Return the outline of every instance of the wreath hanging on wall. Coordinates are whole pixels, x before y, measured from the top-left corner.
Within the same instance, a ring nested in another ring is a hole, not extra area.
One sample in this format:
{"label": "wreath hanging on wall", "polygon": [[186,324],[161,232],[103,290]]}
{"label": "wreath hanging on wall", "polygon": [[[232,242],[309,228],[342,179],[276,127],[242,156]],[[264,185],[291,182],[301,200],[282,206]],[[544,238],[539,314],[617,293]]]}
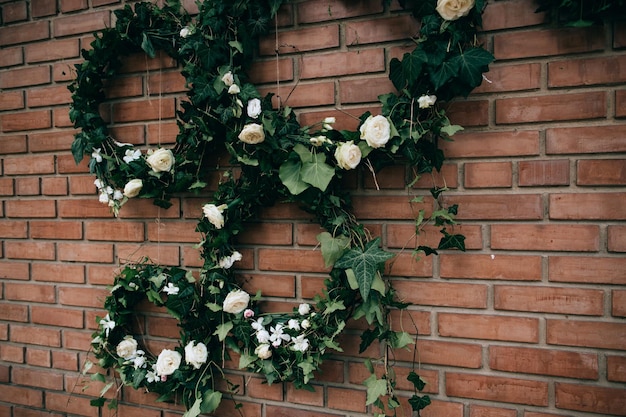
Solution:
{"label": "wreath hanging on wall", "polygon": [[[449,123],[443,106],[458,96],[467,96],[481,81],[494,57],[475,40],[485,0],[426,0],[404,5],[422,22],[414,51],[390,62],[390,78],[399,93],[381,94],[382,114],[362,114],[358,131],[334,130],[332,117],[312,126],[301,126],[292,108],[273,109],[271,96],[262,97],[246,75],[259,35],[265,34],[283,0],[201,1],[197,16],[186,14],[178,0],[170,0],[162,7],[143,1],[116,11],[116,26],[97,33],[90,50],[82,50],[84,62],[76,66],[77,77],[70,87],[72,94],[70,117],[78,130],[71,148],[77,164],[87,155],[101,202],[108,205],[116,216],[128,199],[149,198],[166,209],[175,193],[203,190],[207,185],[207,158],[226,149],[239,173],[225,172],[211,201],[204,205],[198,228],[203,266],[196,276],[186,269],[156,265],[147,260],[122,267],[105,302],[106,316],[100,319],[91,345],[100,367],[117,371],[123,384],[160,394],[159,400],[181,402],[187,408],[186,417],[213,412],[223,399],[215,384],[223,374],[223,362],[235,353],[241,369],[261,373],[268,383],[290,381],[298,388],[312,389],[311,382],[323,359],[341,348],[337,340],[349,319],[365,318],[369,326],[362,334],[361,353],[377,340],[389,349],[406,347],[414,341],[408,332],[391,330],[390,310],[406,308],[383,276],[385,262],[395,255],[380,248],[380,238],[372,238],[351,213],[351,197],[340,181],[346,172],[366,165],[373,173],[391,164],[410,164],[415,176],[441,169],[444,157],[437,144],[462,128]],[[233,267],[243,258],[234,243],[258,209],[278,201],[293,201],[312,214],[325,230],[318,237],[324,261],[331,270],[322,293],[284,314],[264,313],[258,309],[259,294],[252,296],[241,289]],[[124,56],[142,51],[153,58],[159,50],[177,61],[189,89],[177,115],[178,132],[175,147],[144,149],[114,140],[99,110],[104,101],[107,81],[118,76]],[[181,344],[156,354],[149,353],[136,334],[134,308],[146,299],[180,321]],[[388,365],[379,377],[368,359],[367,402],[382,412],[399,408],[393,371]],[[464,248],[463,236],[450,233],[447,226],[453,224],[457,206],[439,207],[428,220],[417,216],[416,229],[429,220],[441,228],[442,236],[438,249]],[[409,403],[417,412],[429,403],[428,397],[418,395],[424,383],[414,371],[408,376],[416,390]],[[106,384],[102,397],[91,402],[98,407],[106,404],[104,394],[116,381]],[[437,249],[422,246],[416,249],[435,254]],[[91,378],[106,382],[105,376],[96,372]],[[430,190],[437,201],[442,188]]]}

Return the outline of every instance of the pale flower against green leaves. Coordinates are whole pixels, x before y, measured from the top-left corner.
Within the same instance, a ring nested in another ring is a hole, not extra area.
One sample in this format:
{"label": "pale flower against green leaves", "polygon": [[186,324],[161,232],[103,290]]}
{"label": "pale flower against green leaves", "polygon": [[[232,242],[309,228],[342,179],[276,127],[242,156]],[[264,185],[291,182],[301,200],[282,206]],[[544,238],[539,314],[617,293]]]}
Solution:
{"label": "pale flower against green leaves", "polygon": [[239,251],[234,251],[232,255],[221,258],[219,262],[219,266],[224,269],[229,269],[233,266],[234,262],[239,261],[242,259],[242,255]]}
{"label": "pale flower against green leaves", "polygon": [[228,92],[228,93],[232,95],[239,94],[240,92],[240,88],[237,84],[233,84],[229,87]]}
{"label": "pale flower against green leaves", "polygon": [[185,355],[185,362],[190,365],[192,365],[195,369],[199,369],[205,362],[206,364],[208,354],[206,345],[203,343],[197,343],[195,341],[191,341],[186,345],[184,349]]}
{"label": "pale flower against green leaves", "polygon": [[226,210],[228,206],[224,204],[217,206],[214,204],[205,204],[203,207],[203,211],[204,215],[209,221],[217,229],[221,229],[224,225],[225,220],[223,214],[224,210]]}
{"label": "pale flower against green leaves", "polygon": [[105,336],[108,337],[110,331],[114,329],[116,325],[115,321],[111,320],[110,316],[108,313],[104,318],[99,321],[99,323],[102,328],[105,332]]}
{"label": "pale flower against green leaves", "polygon": [[366,141],[369,146],[373,148],[379,148],[384,146],[389,141],[391,133],[391,127],[387,117],[380,115],[375,116],[369,116],[361,126],[360,129],[360,138]]}
{"label": "pale flower against green leaves", "polygon": [[255,99],[250,99],[247,104],[247,113],[250,118],[257,119],[259,115],[260,115],[262,111],[261,102],[258,98],[253,98]]}
{"label": "pale flower against green leaves", "polygon": [[255,349],[255,354],[261,359],[269,359],[272,355],[271,346],[268,344],[259,344]]}
{"label": "pale flower against green leaves", "polygon": [[117,355],[124,359],[128,360],[133,358],[137,353],[138,344],[136,340],[131,336],[127,336],[117,345],[116,350]]}
{"label": "pale flower against green leaves", "polygon": [[140,159],[141,157],[141,150],[139,150],[127,149],[123,158],[123,161],[127,164]]}
{"label": "pale flower against green leaves", "polygon": [[140,179],[132,179],[126,184],[124,188],[123,195],[127,197],[128,198],[132,198],[138,196],[143,186],[143,181]]}
{"label": "pale flower against green leaves", "polygon": [[434,95],[423,95],[418,98],[418,104],[419,108],[423,109],[428,108],[434,105],[437,99],[438,98]]}
{"label": "pale flower against green leaves", "polygon": [[173,295],[177,295],[179,292],[180,290],[181,289],[172,283],[170,282],[163,288],[163,292],[170,296]]}
{"label": "pale flower against green leaves", "polygon": [[223,303],[223,311],[227,313],[237,314],[245,310],[248,306],[250,299],[249,294],[242,290],[238,289],[230,292],[226,297]]}
{"label": "pale flower against green leaves", "polygon": [[182,355],[178,352],[173,350],[165,349],[159,354],[157,359],[155,368],[157,373],[163,381],[163,378],[174,373],[180,366],[182,359]]}
{"label": "pale flower against green leaves", "polygon": [[221,79],[227,87],[229,87],[233,85],[235,81],[233,74],[230,70],[223,75]]}
{"label": "pale flower against green leaves", "polygon": [[171,150],[160,148],[150,153],[146,160],[147,163],[153,171],[157,173],[162,172],[170,172],[173,167],[174,163],[174,156]]}
{"label": "pale flower against green leaves", "polygon": [[239,140],[245,143],[250,144],[257,144],[262,143],[265,139],[265,134],[262,125],[254,123],[251,123],[244,126],[244,127],[238,136]]}
{"label": "pale flower against green leaves", "polygon": [[343,169],[348,170],[356,168],[360,163],[362,154],[360,148],[351,141],[350,141],[339,144],[334,154],[338,166]]}
{"label": "pale flower against green leaves", "polygon": [[436,9],[439,14],[444,20],[451,21],[456,20],[462,17],[467,15],[474,6],[475,0],[438,0],[437,3]]}

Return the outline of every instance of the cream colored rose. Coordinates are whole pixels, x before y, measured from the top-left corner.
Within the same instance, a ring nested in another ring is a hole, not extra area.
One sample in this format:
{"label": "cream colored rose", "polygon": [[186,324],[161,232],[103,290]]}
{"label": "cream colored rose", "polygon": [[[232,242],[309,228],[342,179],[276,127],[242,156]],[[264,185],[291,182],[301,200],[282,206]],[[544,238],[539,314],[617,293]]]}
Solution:
{"label": "cream colored rose", "polygon": [[131,336],[127,336],[117,345],[116,350],[117,355],[123,358],[123,359],[128,360],[132,358],[136,355],[137,351],[138,344],[136,340]]}
{"label": "cream colored rose", "polygon": [[384,146],[389,141],[391,132],[390,124],[387,118],[381,115],[369,116],[360,127],[361,139],[364,139],[371,148],[378,148]]}
{"label": "cream colored rose", "polygon": [[216,229],[221,229],[224,225],[224,219],[223,212],[227,207],[226,203],[219,206],[212,204],[205,204],[203,207],[203,211],[205,216],[209,221],[210,223],[214,225]]}
{"label": "cream colored rose", "polygon": [[334,155],[337,161],[338,166],[343,169],[347,170],[356,168],[360,162],[362,154],[360,148],[352,143],[354,141],[351,141],[340,144],[335,151]]}
{"label": "cream colored rose", "polygon": [[123,195],[129,198],[132,198],[137,196],[140,192],[143,186],[143,183],[141,179],[135,179],[131,180],[126,184],[124,188]]}
{"label": "cream colored rose", "polygon": [[191,340],[185,347],[185,359],[186,363],[192,365],[195,369],[199,369],[207,360],[208,353],[206,345],[202,343],[195,344],[195,342]]}
{"label": "cream colored rose", "polygon": [[254,99],[249,100],[247,104],[247,112],[248,116],[254,119],[258,118],[262,111],[261,102],[258,98],[254,98]]}
{"label": "cream colored rose", "polygon": [[154,172],[168,172],[172,169],[174,162],[174,156],[171,150],[160,148],[153,152],[146,160],[148,164]]}
{"label": "cream colored rose", "polygon": [[255,353],[259,358],[263,359],[267,359],[271,357],[272,355],[271,346],[268,344],[261,344],[255,349]]}
{"label": "cream colored rose", "polygon": [[231,71],[229,71],[222,76],[222,81],[223,81],[225,85],[229,87],[233,85],[235,81],[234,78],[234,77]]}
{"label": "cream colored rose", "polygon": [[223,303],[223,311],[227,313],[237,314],[245,310],[248,306],[250,298],[249,294],[244,291],[238,289],[230,292],[226,297]]}
{"label": "cream colored rose", "polygon": [[165,376],[173,374],[179,367],[181,363],[182,359],[182,355],[174,350],[164,349],[159,355],[156,362],[156,371],[159,376]]}
{"label": "cream colored rose", "polygon": [[467,15],[474,6],[475,0],[438,0],[436,8],[437,11],[444,20],[451,21],[459,19],[459,18]]}
{"label": "cream colored rose", "polygon": [[257,144],[261,143],[265,140],[265,136],[263,128],[260,124],[252,123],[244,126],[244,127],[238,137],[242,142],[249,144]]}
{"label": "cream colored rose", "polygon": [[234,95],[240,93],[240,89],[238,85],[237,84],[233,84],[229,87],[228,92],[229,94]]}

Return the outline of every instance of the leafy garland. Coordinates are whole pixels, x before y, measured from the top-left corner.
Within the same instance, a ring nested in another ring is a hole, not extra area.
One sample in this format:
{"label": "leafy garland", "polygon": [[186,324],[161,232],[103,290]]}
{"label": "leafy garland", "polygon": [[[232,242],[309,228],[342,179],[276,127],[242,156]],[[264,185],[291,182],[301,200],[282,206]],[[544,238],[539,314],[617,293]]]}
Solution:
{"label": "leafy garland", "polygon": [[[345,171],[365,165],[373,171],[395,163],[411,164],[416,177],[441,168],[444,158],[436,143],[462,128],[450,124],[441,104],[468,93],[479,84],[493,57],[475,41],[485,0],[424,0],[411,8],[422,24],[414,51],[390,62],[390,78],[400,93],[381,95],[382,115],[363,114],[358,132],[333,130],[331,117],[314,126],[300,126],[291,108],[272,110],[271,97],[261,97],[246,75],[258,36],[264,33],[283,0],[231,1],[210,0],[199,3],[199,13],[193,17],[184,12],[178,0],[169,0],[162,8],[143,1],[116,11],[116,26],[98,33],[89,50],[82,51],[84,62],[76,66],[77,76],[70,89],[73,94],[70,117],[78,131],[71,149],[77,162],[90,155],[89,170],[96,175],[100,201],[109,205],[115,215],[130,198],[151,198],[159,206],[168,208],[171,195],[206,188],[206,159],[226,148],[241,173],[224,173],[211,203],[205,204],[197,227],[204,264],[197,279],[191,271],[152,264],[149,260],[125,266],[117,277],[104,306],[108,314],[100,320],[91,345],[101,368],[117,370],[123,384],[161,394],[158,400],[183,402],[188,417],[215,411],[223,397],[214,385],[223,375],[223,362],[233,354],[239,356],[239,367],[263,374],[268,382],[291,381],[298,388],[312,389],[311,382],[323,359],[332,351],[342,351],[337,341],[348,320],[364,318],[370,327],[362,333],[361,353],[377,340],[389,349],[406,347],[414,341],[408,332],[392,330],[389,311],[408,307],[397,300],[394,289],[382,278],[385,262],[395,255],[380,248],[380,239],[373,239],[350,212],[350,195],[340,184]],[[294,201],[313,214],[325,231],[318,236],[326,266],[332,267],[324,289],[310,304],[302,303],[290,313],[271,314],[258,311],[259,295],[252,297],[240,288],[232,266],[243,257],[235,248],[236,238],[261,208],[277,201]],[[142,51],[153,58],[159,50],[178,61],[188,86],[187,96],[176,116],[179,130],[174,148],[143,149],[113,140],[99,111],[105,97],[107,81],[117,76],[124,56]],[[146,299],[180,321],[181,339],[178,346],[153,355],[138,338],[136,306]],[[372,362],[365,361],[372,375],[366,380],[367,402],[380,410],[399,408],[394,375],[386,360],[384,376],[376,376]],[[463,236],[449,233],[446,226],[454,224],[455,205],[435,211],[430,219],[444,233],[438,248],[464,248]],[[428,397],[418,395],[424,384],[414,371],[408,376],[416,390],[409,402],[417,413],[429,403]],[[93,405],[105,405],[104,395],[114,382],[110,382]],[[97,371],[91,378],[105,382],[106,378]],[[426,222],[420,212],[415,228]],[[419,246],[420,250],[436,254],[436,249]],[[431,190],[436,200],[442,189]]]}
{"label": "leafy garland", "polygon": [[612,21],[626,19],[626,0],[537,0],[539,6],[536,11],[538,12],[547,11],[551,13],[556,22],[574,27],[586,27],[606,21]]}

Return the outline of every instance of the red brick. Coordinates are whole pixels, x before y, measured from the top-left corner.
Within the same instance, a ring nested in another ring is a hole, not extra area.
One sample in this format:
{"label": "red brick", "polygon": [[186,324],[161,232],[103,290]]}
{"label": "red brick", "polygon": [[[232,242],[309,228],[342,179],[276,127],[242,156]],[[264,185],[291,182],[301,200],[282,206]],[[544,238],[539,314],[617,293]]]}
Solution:
{"label": "red brick", "polygon": [[60,3],[60,8],[61,12],[65,13],[85,9],[88,7],[87,0],[61,0]]}
{"label": "red brick", "polygon": [[17,25],[13,25],[4,27],[0,27],[0,46],[23,44],[33,41],[47,39],[50,37],[49,25],[48,21],[37,21]]}
{"label": "red brick", "polygon": [[626,275],[622,272],[626,270],[626,258],[620,258],[578,256],[549,256],[549,280],[556,282],[588,283],[607,284],[626,284]]}
{"label": "red brick", "polygon": [[626,55],[608,57],[573,60],[561,60],[557,62],[552,62],[548,64],[548,87],[559,87],[622,83],[626,82]]}
{"label": "red brick", "polygon": [[51,76],[50,67],[45,65],[37,66],[21,68],[18,68],[6,71],[1,74],[0,81],[0,88],[6,89],[38,85],[49,83],[51,80]]}
{"label": "red brick", "polygon": [[31,196],[40,194],[40,179],[31,177],[24,177],[20,178],[15,178],[15,191],[16,195],[21,196]]}
{"label": "red brick", "polygon": [[[394,224],[386,225],[386,245],[390,248],[409,249],[407,248],[415,249],[420,245],[424,245],[432,247],[437,247],[442,237],[441,228],[433,226],[426,226],[420,229],[417,235],[414,224]],[[482,231],[475,225],[457,225],[448,230],[449,234],[453,232],[465,236],[465,243],[466,249],[479,249],[483,247],[482,242]],[[378,236],[382,234],[376,233],[372,234]]]}
{"label": "red brick", "polygon": [[21,262],[11,262],[4,260],[2,262],[2,268],[0,268],[0,278],[4,278],[20,280],[29,280],[29,263]]}
{"label": "red brick", "polygon": [[7,362],[20,363],[24,363],[24,349],[22,346],[18,346],[5,344],[2,346],[0,346],[0,359]]}
{"label": "red brick", "polygon": [[55,202],[50,200],[11,200],[6,202],[6,217],[25,218],[52,218],[56,216]]}
{"label": "red brick", "polygon": [[64,86],[54,86],[52,87],[32,88],[27,91],[27,102],[30,108],[67,104],[71,103],[71,92]]}
{"label": "red brick", "polygon": [[51,128],[52,124],[51,115],[49,110],[37,110],[35,111],[29,111],[11,114],[6,113],[0,116],[0,125],[2,126],[3,132],[10,132],[32,130]]}
{"label": "red brick", "polygon": [[28,233],[27,232],[27,222],[23,221],[18,221],[0,220],[0,238],[26,238]]}
{"label": "red brick", "polygon": [[28,306],[19,304],[12,304],[4,303],[2,309],[0,309],[0,320],[20,322],[24,322],[24,323],[29,321],[28,310]]}
{"label": "red brick", "polygon": [[[180,265],[180,260],[179,247],[169,246],[141,244],[120,244],[122,243],[116,245],[116,252],[117,256],[116,261],[121,263],[138,262],[145,257],[150,258],[153,262],[164,265],[176,266]],[[242,268],[243,263],[239,262],[238,268]],[[244,254],[244,258],[246,254],[244,250],[239,250]]]}
{"label": "red brick", "polygon": [[71,58],[75,58],[79,57],[79,43],[78,39],[65,39],[59,40],[49,41],[26,45],[24,50],[25,54],[26,62],[31,63],[50,61],[59,61]]}
{"label": "red brick", "polygon": [[276,384],[268,385],[264,378],[258,378],[252,377],[246,379],[246,384],[245,386],[247,395],[253,398],[259,398],[269,400],[279,401],[283,401],[283,384]]}
{"label": "red brick", "polygon": [[37,366],[49,368],[51,366],[50,353],[50,349],[42,349],[30,347],[26,347],[26,364]]}
{"label": "red brick", "polygon": [[[143,242],[145,239],[144,224],[140,222],[99,221],[90,221],[85,223],[85,237],[87,240],[100,241],[113,241],[136,242]],[[167,239],[168,234],[164,233],[160,235],[161,241],[173,241]],[[194,229],[186,224],[186,232]],[[172,240],[182,242],[180,235],[178,240]],[[163,223],[159,223],[162,227],[166,225]],[[194,242],[199,240],[195,238]],[[178,232],[182,232],[182,228]]]}
{"label": "red brick", "polygon": [[366,392],[363,390],[359,390],[335,387],[327,387],[328,398],[328,402],[327,406],[332,409],[343,410],[363,413],[365,412]]}
{"label": "red brick", "polygon": [[470,412],[469,417],[516,417],[517,413],[515,410],[509,409],[500,408],[483,406],[471,404],[470,407]]}
{"label": "red brick", "polygon": [[348,46],[352,46],[397,40],[405,40],[417,36],[419,32],[420,26],[418,21],[410,15],[402,15],[400,16],[388,17],[362,21],[350,22],[345,25],[345,41]]}
{"label": "red brick", "polygon": [[469,284],[463,284],[440,282],[430,282],[411,280],[393,280],[393,285],[404,302],[409,302],[417,305],[440,306],[471,308],[487,308],[487,287],[483,285]]}
{"label": "red brick", "polygon": [[[290,408],[284,406],[280,406],[268,404],[265,408],[267,415],[270,415],[274,417],[311,417],[312,415],[310,410]],[[323,412],[315,411],[315,417],[338,417],[340,415]],[[250,414],[250,416],[258,415],[262,415],[261,414]]]}
{"label": "red brick", "polygon": [[64,196],[68,194],[67,178],[61,177],[46,177],[41,179],[42,183],[42,194],[49,196]]}
{"label": "red brick", "polygon": [[615,116],[618,117],[626,117],[626,90],[619,90],[615,92]]}
{"label": "red brick", "polygon": [[17,405],[22,405],[41,408],[43,405],[43,392],[38,389],[8,385],[3,384],[3,388],[0,391],[0,401]]}
{"label": "red brick", "polygon": [[539,154],[539,132],[530,130],[518,130],[514,131],[502,131],[459,133],[454,136],[454,140],[450,142],[442,142],[441,147],[447,158],[465,158],[509,156],[530,156]]}
{"label": "red brick", "polygon": [[42,17],[56,14],[57,12],[56,2],[50,2],[47,0],[31,0],[31,12],[33,17]]}
{"label": "red brick", "polygon": [[247,225],[246,230],[238,236],[237,241],[242,244],[251,245],[290,245],[293,243],[292,230],[292,224],[286,223],[252,223]]}
{"label": "red brick", "polygon": [[622,152],[626,151],[626,137],[623,126],[598,126],[586,127],[560,128],[551,128],[546,130],[546,153],[549,154],[604,153]]}
{"label": "red brick", "polygon": [[491,228],[491,249],[548,251],[578,251],[591,252],[599,250],[599,230],[597,226],[593,225],[565,224],[493,224]]}
{"label": "red brick", "polygon": [[0,68],[18,65],[23,64],[24,60],[22,46],[18,47],[5,47],[0,50]]}
{"label": "red brick", "polygon": [[132,97],[141,96],[143,93],[143,79],[140,75],[135,76],[119,77],[106,84],[106,97],[111,98]]}
{"label": "red brick", "polygon": [[609,381],[622,382],[626,382],[626,357],[622,356],[607,356],[607,378]]}
{"label": "red brick", "polygon": [[150,120],[160,120],[174,117],[175,113],[175,104],[174,99],[168,98],[163,99],[121,102],[113,105],[113,120],[116,122],[128,122]]}
{"label": "red brick", "polygon": [[451,122],[465,127],[470,127],[487,126],[489,123],[489,102],[485,100],[466,100],[462,101],[456,101],[451,103],[448,108],[447,114]]}
{"label": "red brick", "polygon": [[29,155],[25,156],[17,156],[10,158],[4,159],[4,167],[5,175],[22,175],[45,174],[51,174],[55,172],[54,159],[53,155],[42,155],[38,156]]}
{"label": "red brick", "polygon": [[298,20],[301,23],[311,23],[342,19],[379,13],[383,13],[383,4],[375,0],[366,0],[353,5],[349,5],[339,0],[313,0],[297,4]]}
{"label": "red brick", "polygon": [[175,339],[179,338],[180,332],[180,327],[178,327],[179,321],[171,317],[146,317],[146,329],[147,333],[151,336],[158,337],[162,337],[171,339]]}
{"label": "red brick", "polygon": [[[275,86],[272,87],[260,88],[259,91],[263,97],[269,93],[275,94],[274,101],[274,106],[276,106],[277,100],[281,99],[281,105],[295,108],[327,105],[334,104],[335,96],[335,86],[334,82],[317,82],[312,84],[285,85],[281,84],[279,89]],[[324,113],[329,116],[329,111]]]}
{"label": "red brick", "polygon": [[11,335],[10,339],[12,342],[38,345],[42,346],[57,347],[61,347],[60,334],[60,330],[47,328],[41,326],[33,327],[34,326],[11,325]]}
{"label": "red brick", "polygon": [[30,234],[33,239],[59,239],[63,240],[72,239],[78,239],[82,238],[82,226],[80,222],[58,221],[54,220],[50,221],[37,221],[35,220],[30,222]]}
{"label": "red brick", "polygon": [[608,233],[608,237],[607,248],[610,252],[626,252],[626,226],[609,225],[607,229]]}
{"label": "red brick", "polygon": [[[59,208],[58,217],[67,219],[68,218],[109,218],[113,217],[107,205],[100,203],[95,195],[90,199],[58,200]],[[125,205],[123,212],[127,207]]]}
{"label": "red brick", "polygon": [[552,194],[549,201],[550,215],[550,219],[569,220],[622,220],[626,219],[626,193],[597,193],[575,194]]}
{"label": "red brick", "polygon": [[511,162],[481,162],[479,163],[466,163],[464,166],[464,184],[466,188],[479,188],[512,187],[512,166]]}
{"label": "red brick", "polygon": [[385,70],[384,51],[381,49],[369,49],[364,51],[352,52],[341,52],[313,55],[303,57],[300,64],[300,75],[302,79],[329,77],[356,74],[381,72]]}
{"label": "red brick", "polygon": [[489,346],[489,367],[494,370],[518,373],[524,373],[582,379],[591,379],[596,380],[598,376],[598,358],[596,354],[521,347],[499,346]]}
{"label": "red brick", "polygon": [[57,244],[58,255],[60,261],[81,262],[89,262],[108,263],[113,262],[113,244],[103,244],[68,243],[62,242]]}
{"label": "red brick", "polygon": [[85,274],[83,265],[63,264],[37,263],[32,263],[32,277],[35,281],[46,282],[85,283]]}
{"label": "red brick", "polygon": [[570,164],[569,160],[545,160],[541,161],[520,161],[518,167],[518,181],[520,186],[549,186],[568,185],[570,180]]}
{"label": "red brick", "polygon": [[0,97],[0,111],[21,109],[25,107],[24,95],[22,91],[5,91]]}
{"label": "red brick", "polygon": [[52,351],[52,365],[55,369],[59,369],[71,371],[76,371],[79,369],[78,362],[78,358],[76,353],[64,351]]}
{"label": "red brick", "polygon": [[4,296],[7,300],[22,301],[27,301],[39,303],[56,303],[56,298],[55,289],[53,285],[39,284],[7,283],[4,286]]}
{"label": "red brick", "polygon": [[26,135],[4,135],[0,137],[0,153],[4,154],[23,153],[27,151],[27,146]]}
{"label": "red brick", "polygon": [[624,350],[626,346],[626,324],[619,322],[610,322],[588,321],[567,320],[547,319],[547,343],[557,345],[588,347],[594,347],[604,349],[609,349]]}
{"label": "red brick", "polygon": [[413,184],[413,188],[429,189],[429,190],[435,186],[442,188],[448,187],[446,188],[454,189],[459,187],[458,169],[458,165],[453,163],[444,163],[440,171],[439,172],[435,171],[429,174],[424,174]]}
{"label": "red brick", "polygon": [[7,241],[5,244],[5,253],[6,257],[12,259],[55,260],[55,250],[54,243],[50,242],[15,241]]}
{"label": "red brick", "polygon": [[543,218],[543,203],[540,195],[526,194],[512,194],[492,195],[483,194],[485,195],[448,195],[443,198],[444,204],[459,204],[459,209],[456,218],[460,220],[493,219],[503,220],[522,219],[528,220],[539,219]]}
{"label": "red brick", "polygon": [[306,27],[301,29],[284,31],[279,32],[277,39],[273,34],[261,38],[259,42],[260,55],[275,55],[278,42],[278,54],[284,54],[295,53],[339,47],[339,27],[336,23],[324,26]]}
{"label": "red brick", "polygon": [[489,93],[498,93],[539,89],[541,81],[541,68],[539,64],[517,64],[497,66],[491,66],[488,72],[484,74],[485,78],[481,84],[477,88],[473,90],[472,94]]}
{"label": "red brick", "polygon": [[270,271],[283,271],[318,272],[323,272],[329,270],[325,267],[320,251],[311,249],[305,250],[279,249],[259,249],[259,269]]}
{"label": "red brick", "polygon": [[474,279],[529,281],[537,281],[541,279],[541,258],[537,256],[495,255],[465,254],[446,254],[440,254],[440,275],[444,278],[463,279],[467,278]]}
{"label": "red brick", "polygon": [[607,415],[622,415],[626,409],[626,390],[621,388],[613,388],[573,384],[558,382],[555,385],[555,404],[557,408],[602,414]]}
{"label": "red brick", "polygon": [[71,35],[90,33],[103,29],[107,27],[111,27],[111,15],[109,11],[96,11],[98,12],[76,14],[65,16],[67,17],[59,17],[53,20],[53,33],[55,38]]}
{"label": "red brick", "polygon": [[626,291],[617,290],[613,290],[611,294],[612,298],[611,299],[611,307],[612,305],[611,312],[612,316],[617,317],[626,317]]}
{"label": "red brick", "polygon": [[493,40],[494,44],[494,53],[496,60],[557,55],[563,55],[600,50],[604,48],[604,34],[601,27],[591,27],[587,28],[572,28],[510,32],[495,35]]}
{"label": "red brick", "polygon": [[448,396],[500,402],[513,403],[540,406],[548,406],[548,382],[483,375],[459,373],[446,372],[446,393]]}
{"label": "red brick", "polygon": [[454,337],[509,341],[536,343],[539,337],[539,324],[537,319],[531,318],[507,316],[493,316],[474,314],[439,313],[438,317],[438,330],[440,335],[446,337]]}
{"label": "red brick", "polygon": [[545,12],[539,13],[534,12],[535,8],[530,5],[527,0],[510,0],[512,1],[490,3],[483,13],[483,23],[482,28],[486,31],[537,25],[545,22],[547,17]]}
{"label": "red brick", "polygon": [[577,185],[626,185],[626,159],[602,159],[600,160],[579,160],[577,164]]}
{"label": "red brick", "polygon": [[110,293],[108,290],[96,288],[68,287],[59,287],[58,291],[59,303],[68,306],[89,307],[98,308],[102,307],[105,299]]}
{"label": "red brick", "polygon": [[294,80],[293,58],[281,58],[277,60],[275,59],[262,61],[256,60],[253,62],[248,72],[249,72],[250,81],[256,85],[266,83],[276,83],[277,80],[282,82]]}
{"label": "red brick", "polygon": [[84,328],[83,312],[75,310],[49,307],[36,306],[32,305],[31,308],[31,323],[38,324],[78,328]]}
{"label": "red brick", "polygon": [[12,380],[15,384],[39,388],[54,390],[63,390],[63,375],[55,372],[38,370],[19,367],[14,367],[12,370]]}
{"label": "red brick", "polygon": [[586,92],[588,93],[554,94],[544,96],[504,98],[496,100],[496,124],[504,124],[577,120],[592,119],[605,117],[607,109],[605,92]]}
{"label": "red brick", "polygon": [[98,417],[99,413],[99,408],[91,406],[90,403],[91,398],[78,396],[71,393],[60,393],[51,391],[45,392],[46,409],[63,413],[69,413],[82,416],[91,417]]}
{"label": "red brick", "polygon": [[506,286],[496,285],[494,295],[494,307],[500,310],[523,311],[578,315],[594,315],[598,316],[603,314],[603,302],[604,292],[600,290],[586,290],[578,288],[535,286]]}

